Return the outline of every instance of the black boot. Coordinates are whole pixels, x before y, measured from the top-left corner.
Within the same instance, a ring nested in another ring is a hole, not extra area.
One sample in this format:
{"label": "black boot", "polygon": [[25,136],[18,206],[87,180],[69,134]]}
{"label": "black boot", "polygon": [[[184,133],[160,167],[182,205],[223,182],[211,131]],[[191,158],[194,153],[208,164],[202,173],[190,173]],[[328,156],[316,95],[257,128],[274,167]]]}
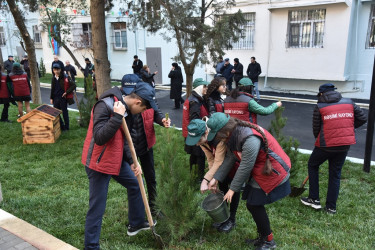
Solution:
{"label": "black boot", "polygon": [[235,221],[234,220],[229,218],[228,220],[221,225],[218,229],[219,232],[229,233],[236,225]]}
{"label": "black boot", "polygon": [[260,246],[263,242],[263,240],[260,234],[258,232],[257,238],[251,239],[246,239],[245,241],[248,245],[258,247],[256,246]]}
{"label": "black boot", "polygon": [[260,245],[257,246],[256,250],[263,250],[272,249],[276,248],[276,244],[274,240],[273,239],[273,234],[271,233],[270,235],[266,236],[261,236],[261,240]]}

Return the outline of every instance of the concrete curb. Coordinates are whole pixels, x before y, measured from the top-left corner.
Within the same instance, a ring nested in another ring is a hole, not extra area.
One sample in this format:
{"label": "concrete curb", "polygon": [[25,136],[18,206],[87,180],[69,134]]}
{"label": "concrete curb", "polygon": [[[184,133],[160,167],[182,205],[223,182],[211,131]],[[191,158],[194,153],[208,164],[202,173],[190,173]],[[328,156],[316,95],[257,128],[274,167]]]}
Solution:
{"label": "concrete curb", "polygon": [[12,215],[1,209],[0,210],[0,227],[6,230],[27,242],[33,246],[39,249],[48,250],[75,250],[78,249],[62,241],[40,229]]}

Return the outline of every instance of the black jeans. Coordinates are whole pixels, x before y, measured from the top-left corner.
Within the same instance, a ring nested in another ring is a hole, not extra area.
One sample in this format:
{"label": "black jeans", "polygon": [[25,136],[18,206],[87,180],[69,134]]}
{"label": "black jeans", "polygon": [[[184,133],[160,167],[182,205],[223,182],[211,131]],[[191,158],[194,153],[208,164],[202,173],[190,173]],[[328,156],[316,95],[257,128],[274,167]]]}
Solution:
{"label": "black jeans", "polygon": [[156,181],[154,163],[153,149],[152,148],[145,153],[145,154],[138,156],[141,164],[142,169],[145,179],[147,187],[148,195],[148,201],[150,208],[151,211],[154,217],[156,214],[156,206],[155,202],[157,194],[156,185],[157,185]]}
{"label": "black jeans", "polygon": [[53,100],[53,107],[58,109],[62,110],[63,117],[64,121],[63,122],[60,116],[60,124],[61,130],[69,130],[69,117],[67,107],[67,102],[66,98],[61,98],[57,97],[56,99],[56,96]]}
{"label": "black jeans", "polygon": [[328,160],[329,166],[329,175],[328,188],[326,202],[326,208],[336,209],[336,202],[338,198],[339,192],[341,175],[341,171],[347,155],[348,151],[336,152],[331,152],[325,151],[317,147],[315,147],[311,155],[308,163],[309,185],[309,197],[313,199],[319,199],[319,168],[321,164]]}
{"label": "black jeans", "polygon": [[184,102],[183,98],[181,97],[176,99],[174,99],[175,107],[176,108],[180,108],[180,104],[183,104]]}
{"label": "black jeans", "polygon": [[8,103],[4,104],[3,110],[1,116],[1,121],[4,121],[8,119],[8,112],[10,105],[11,104]]}
{"label": "black jeans", "polygon": [[[230,204],[230,220],[231,218],[234,222],[235,220],[236,214],[240,199],[240,192],[235,192],[232,198],[232,202]],[[225,180],[223,182],[219,182],[219,188],[224,194],[224,195],[228,192],[232,179],[227,176]]]}

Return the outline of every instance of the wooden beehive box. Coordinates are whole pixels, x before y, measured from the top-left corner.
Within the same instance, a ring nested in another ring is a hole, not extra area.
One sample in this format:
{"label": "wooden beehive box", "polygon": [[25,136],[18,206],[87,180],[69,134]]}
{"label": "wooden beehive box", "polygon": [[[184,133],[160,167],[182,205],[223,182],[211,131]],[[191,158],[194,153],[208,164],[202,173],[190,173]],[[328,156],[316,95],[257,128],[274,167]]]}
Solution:
{"label": "wooden beehive box", "polygon": [[17,121],[21,123],[22,127],[23,141],[24,144],[45,143],[55,143],[60,135],[61,134],[60,123],[60,115],[61,111],[48,105],[41,105],[35,109],[18,119]]}

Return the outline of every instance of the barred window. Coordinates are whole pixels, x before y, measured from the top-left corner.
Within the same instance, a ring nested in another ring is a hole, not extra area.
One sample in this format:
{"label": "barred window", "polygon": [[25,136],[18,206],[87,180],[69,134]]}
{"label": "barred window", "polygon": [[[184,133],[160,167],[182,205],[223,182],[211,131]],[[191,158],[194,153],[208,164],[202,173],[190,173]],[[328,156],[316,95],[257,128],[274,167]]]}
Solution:
{"label": "barred window", "polygon": [[375,48],[375,5],[372,5],[370,15],[368,31],[367,37],[366,48]]}
{"label": "barred window", "polygon": [[85,48],[92,47],[92,36],[91,23],[73,23],[72,25],[73,45],[74,47],[79,48]]}
{"label": "barred window", "polygon": [[289,11],[289,18],[287,40],[287,47],[298,48],[308,48],[312,47],[319,48],[323,48],[324,27],[325,23],[326,9],[316,9],[314,10],[297,10]]}
{"label": "barred window", "polygon": [[252,49],[254,48],[254,44],[255,24],[255,13],[243,13],[244,17],[246,21],[246,22],[241,28],[242,31],[241,34],[237,34],[240,36],[239,41],[232,44],[233,48],[231,49]]}
{"label": "barred window", "polygon": [[86,47],[91,47],[92,45],[92,34],[91,23],[82,23],[83,37],[83,42]]}
{"label": "barred window", "polygon": [[114,41],[113,46],[114,44],[114,49],[123,49],[127,48],[127,38],[126,23],[124,22],[115,22],[117,23],[112,23],[114,35]]}
{"label": "barred window", "polygon": [[39,30],[38,25],[33,25],[32,27],[33,31],[34,43],[38,43],[38,44],[42,43],[41,36],[41,34]]}
{"label": "barred window", "polygon": [[6,44],[4,29],[3,27],[0,27],[0,46],[5,46]]}

